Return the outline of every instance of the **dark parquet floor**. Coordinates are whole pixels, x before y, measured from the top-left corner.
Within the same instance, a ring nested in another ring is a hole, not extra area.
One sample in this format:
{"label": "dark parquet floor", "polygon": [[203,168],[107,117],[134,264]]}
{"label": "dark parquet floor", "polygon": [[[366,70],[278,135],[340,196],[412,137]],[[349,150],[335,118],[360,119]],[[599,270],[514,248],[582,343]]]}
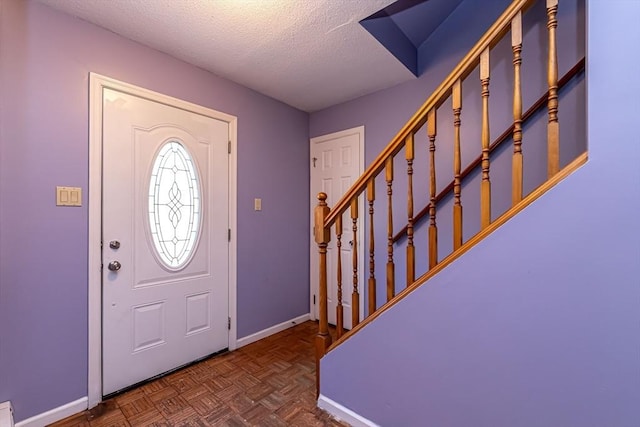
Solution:
{"label": "dark parquet floor", "polygon": [[332,427],[347,426],[316,407],[315,392],[315,368],[313,340],[318,326],[313,322],[306,322],[230,353],[217,356],[185,368],[110,399],[98,407],[53,424],[57,427],[164,426],[328,426]]}

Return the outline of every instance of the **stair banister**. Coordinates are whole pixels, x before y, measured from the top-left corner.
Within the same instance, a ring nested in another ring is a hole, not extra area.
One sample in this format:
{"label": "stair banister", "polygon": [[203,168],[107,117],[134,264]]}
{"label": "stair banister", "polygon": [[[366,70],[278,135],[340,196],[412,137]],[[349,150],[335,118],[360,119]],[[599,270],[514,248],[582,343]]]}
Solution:
{"label": "stair banister", "polygon": [[393,157],[401,150],[408,135],[414,132],[427,122],[427,114],[431,109],[438,108],[447,98],[451,93],[454,83],[458,80],[463,80],[479,63],[480,55],[485,49],[493,47],[499,40],[509,30],[512,19],[521,11],[525,11],[536,0],[515,0],[510,5],[460,62],[452,72],[437,88],[406,124],[402,128],[359,178],[331,209],[324,223],[325,227],[330,227],[334,223],[337,216],[343,214],[350,206],[350,201],[360,195],[366,188],[367,182],[376,176],[384,169],[386,160]]}
{"label": "stair banister", "polygon": [[328,321],[327,300],[328,296],[327,289],[327,247],[330,240],[330,228],[322,226],[329,212],[329,208],[326,203],[327,195],[321,192],[318,196],[319,202],[314,211],[314,238],[318,246],[319,256],[319,329],[315,339],[316,361],[316,384],[319,384],[319,363],[320,359],[325,353],[332,341],[328,328]]}
{"label": "stair banister", "polygon": [[[319,287],[319,331],[316,340],[316,352],[318,359],[322,357],[333,340],[328,331],[327,298],[327,277],[326,266],[327,246],[331,238],[331,229],[338,217],[343,215],[366,189],[369,182],[373,180],[385,167],[387,176],[393,171],[392,159],[409,141],[413,141],[414,132],[427,122],[428,113],[435,110],[451,95],[455,83],[463,80],[480,62],[481,55],[488,52],[509,30],[513,19],[536,0],[515,0],[509,6],[438,87],[365,171],[342,197],[331,210],[326,203],[327,195],[321,192],[318,196],[319,202],[314,215],[315,240],[318,245],[320,260]],[[407,284],[408,286],[415,280],[414,265],[410,260],[407,264],[407,279],[412,278]],[[408,211],[410,222],[412,219],[412,195],[409,194]],[[412,147],[408,147],[407,160],[412,161],[413,151]],[[389,279],[389,271],[393,269],[393,263],[387,269],[387,283],[392,282],[393,278]],[[407,246],[407,258],[412,259],[412,248]],[[390,290],[388,286],[388,297],[395,292]],[[391,227],[391,213],[389,213],[389,226]],[[355,282],[354,289],[358,289]],[[354,281],[356,276],[354,270]]]}
{"label": "stair banister", "polygon": [[[317,389],[319,393],[319,363],[325,353],[351,336],[464,253],[586,161],[588,154],[584,153],[561,170],[559,160],[558,90],[564,83],[557,78],[556,16],[558,0],[546,0],[548,38],[549,44],[547,70],[548,90],[544,98],[522,115],[522,94],[520,73],[522,44],[522,14],[537,0],[514,0],[483,36],[464,57],[363,173],[332,208],[327,205],[325,192],[318,195],[319,202],[314,212],[314,236],[319,252],[319,328],[315,343]],[[494,143],[490,143],[489,108],[491,69],[489,65],[491,50],[510,30],[514,76],[513,99],[513,124]],[[343,214],[352,219],[353,243],[352,257],[353,281],[351,316],[351,331],[345,332],[342,301],[343,285],[341,253],[338,249],[337,305],[336,310],[337,340],[334,344],[328,328],[328,308],[327,247],[331,239],[332,226],[336,227],[337,246],[341,247]],[[545,100],[549,112],[547,126],[548,180],[528,195],[523,197],[522,127],[525,120],[536,111]],[[460,132],[462,104],[462,82],[478,66],[480,79],[477,83],[481,89],[481,131],[479,137],[481,155],[462,171]],[[511,136],[514,142],[510,188],[513,207],[493,221],[491,215],[490,155],[495,147]],[[376,296],[374,224],[375,180],[383,171],[387,189],[387,228],[386,303],[378,309]],[[437,115],[442,114],[436,110],[452,97],[453,137],[453,181],[437,194],[436,179]],[[357,258],[358,200],[362,195],[362,202],[369,205],[369,247],[368,318],[359,318],[359,267]],[[480,231],[467,241],[463,242],[461,190],[462,179],[478,166],[481,168],[480,205]],[[413,181],[415,152],[415,134],[425,126],[428,139],[429,171],[428,191],[429,201],[426,208],[414,215]],[[393,204],[394,158],[403,150],[406,163],[407,185],[407,224],[400,234],[394,236],[393,223]],[[437,203],[449,194],[453,196],[453,252],[438,261],[438,229],[436,221]],[[428,270],[417,279],[414,242],[414,229],[419,219],[427,215],[430,219],[428,230]],[[405,233],[407,237],[406,250],[406,287],[396,295],[394,252],[395,241]],[[584,58],[568,74],[574,73],[567,80],[584,68]]]}
{"label": "stair banister", "polygon": [[[521,117],[519,127],[519,131],[517,131],[515,122],[511,125],[499,136],[490,144],[490,153],[492,152],[511,137],[513,137],[514,143],[514,150],[519,147],[519,157],[522,157],[522,151],[521,147],[522,141],[522,127],[527,121],[548,104],[549,94],[548,90],[541,95]],[[577,63],[558,80],[558,91],[564,88],[573,79],[585,71],[585,66],[586,60],[583,56]],[[456,192],[456,179],[456,173],[453,180],[436,195],[436,203],[440,201],[453,191],[455,196]],[[459,174],[460,186],[462,180],[481,164],[482,156],[477,157],[463,170]],[[413,223],[414,226],[420,223],[430,212],[430,204],[428,204],[415,215]],[[406,224],[394,235],[392,239],[394,243],[406,235],[407,229]],[[456,144],[459,144],[459,136],[454,136],[454,154]],[[457,99],[455,85],[452,97],[454,101]],[[522,200],[522,194],[520,191],[518,201]],[[456,133],[460,130],[455,130],[456,122],[454,119],[454,129]],[[454,202],[454,212],[457,205]],[[522,166],[520,163],[519,167],[521,172]],[[460,234],[460,245],[461,243],[462,235]],[[454,244],[454,249],[459,247]],[[517,173],[517,172],[514,172],[514,179]],[[516,204],[514,196],[513,203]],[[454,164],[454,174],[456,169]],[[514,192],[516,185],[514,184]]]}

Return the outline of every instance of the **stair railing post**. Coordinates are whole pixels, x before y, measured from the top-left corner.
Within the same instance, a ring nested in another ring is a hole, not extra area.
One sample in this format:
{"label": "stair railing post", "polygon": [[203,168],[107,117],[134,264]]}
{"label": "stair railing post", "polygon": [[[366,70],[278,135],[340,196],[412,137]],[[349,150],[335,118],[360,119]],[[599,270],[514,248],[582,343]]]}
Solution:
{"label": "stair railing post", "polygon": [[393,170],[393,157],[388,157],[385,162],[385,175],[387,186],[387,198],[388,202],[387,213],[387,234],[388,238],[387,251],[386,279],[387,289],[387,302],[391,300],[395,295],[395,267],[393,254],[394,252],[393,227],[393,192],[392,185],[394,177]]}
{"label": "stair railing post", "polygon": [[461,199],[461,117],[462,104],[461,83],[460,79],[455,82],[452,91],[452,104],[454,116],[454,183],[453,187],[454,195],[453,218],[453,247],[455,251],[462,245],[463,213]]}
{"label": "stair railing post", "polygon": [[437,211],[436,206],[436,162],[435,158],[436,146],[435,141],[437,133],[437,112],[435,107],[428,112],[427,125],[429,142],[430,188],[430,196],[429,211],[430,223],[428,232],[429,246],[428,258],[429,260],[429,269],[434,268],[438,261],[438,256],[437,251],[438,247],[437,238],[438,233],[436,221],[436,215]]}
{"label": "stair railing post", "polygon": [[342,237],[343,231],[342,216],[337,216],[335,222],[336,236],[337,270],[336,274],[337,282],[337,294],[336,317],[336,335],[339,339],[344,333],[344,317],[343,296],[342,285],[343,281],[342,268]]}
{"label": "stair railing post", "polygon": [[376,294],[375,262],[374,219],[375,186],[375,180],[371,179],[367,184],[367,198],[369,206],[369,268],[368,291],[368,316],[375,312],[377,303]]}
{"label": "stair railing post", "polygon": [[482,175],[481,182],[481,229],[488,227],[491,222],[491,193],[490,170],[490,133],[489,106],[490,58],[490,49],[486,48],[480,55],[480,76],[482,88],[481,97],[482,95],[482,127],[481,132],[482,150],[481,171]]}
{"label": "stair railing post", "polygon": [[405,155],[407,163],[407,187],[408,191],[407,204],[407,235],[406,258],[406,279],[407,287],[415,281],[415,258],[414,235],[414,229],[413,225],[414,219],[413,179],[414,145],[414,136],[411,132],[405,139]]}
{"label": "stair railing post", "polygon": [[548,50],[547,76],[549,89],[548,102],[548,124],[547,128],[548,150],[548,178],[553,177],[560,169],[559,127],[558,116],[558,72],[557,49],[556,33],[557,23],[558,0],[546,0],[546,7],[548,19],[547,23],[549,43]]}
{"label": "stair railing post", "polygon": [[521,68],[522,58],[521,54],[522,48],[522,12],[519,12],[512,21],[511,26],[514,75],[513,114],[514,123],[513,126],[513,149],[512,172],[512,205],[514,206],[522,200],[523,188],[523,165],[522,142],[522,102],[521,79]]}
{"label": "stair railing post", "polygon": [[358,220],[358,200],[357,197],[351,200],[350,207],[350,213],[352,221],[352,228],[353,232],[352,243],[352,266],[353,276],[352,280],[353,286],[351,308],[352,319],[351,328],[355,327],[360,321],[359,314],[360,316],[360,305],[358,265],[358,242],[357,238],[358,232],[357,224]]}
{"label": "stair railing post", "polygon": [[327,247],[330,240],[330,228],[325,227],[324,222],[330,211],[326,202],[327,194],[322,192],[317,195],[319,202],[314,211],[314,237],[318,246],[319,256],[319,327],[315,342],[316,354],[316,394],[319,395],[319,376],[320,360],[324,355],[332,340],[328,330],[328,312],[327,301],[328,297],[327,284]]}

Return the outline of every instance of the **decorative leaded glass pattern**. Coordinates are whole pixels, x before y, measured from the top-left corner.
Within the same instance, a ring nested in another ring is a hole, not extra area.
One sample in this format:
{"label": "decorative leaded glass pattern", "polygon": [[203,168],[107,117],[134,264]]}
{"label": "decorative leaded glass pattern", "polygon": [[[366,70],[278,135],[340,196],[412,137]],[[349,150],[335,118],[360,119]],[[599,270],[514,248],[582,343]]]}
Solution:
{"label": "decorative leaded glass pattern", "polygon": [[167,267],[174,270],[183,267],[190,259],[199,237],[201,213],[201,200],[200,187],[197,172],[192,158],[181,143],[174,141],[169,141],[162,146],[154,161],[149,184],[149,224],[154,247],[160,261]]}

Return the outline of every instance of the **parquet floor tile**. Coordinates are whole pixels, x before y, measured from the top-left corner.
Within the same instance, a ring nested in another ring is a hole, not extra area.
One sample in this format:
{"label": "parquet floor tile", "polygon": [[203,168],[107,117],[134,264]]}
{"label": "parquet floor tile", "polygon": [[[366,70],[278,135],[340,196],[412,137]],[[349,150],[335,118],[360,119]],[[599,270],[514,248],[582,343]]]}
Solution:
{"label": "parquet floor tile", "polygon": [[107,400],[96,408],[70,417],[51,426],[58,427],[178,427],[249,426],[272,427],[294,426],[298,427],[343,427],[348,425],[334,419],[327,413],[316,407],[315,394],[315,374],[314,339],[318,325],[313,322],[306,322],[232,352],[219,355],[180,370]]}

